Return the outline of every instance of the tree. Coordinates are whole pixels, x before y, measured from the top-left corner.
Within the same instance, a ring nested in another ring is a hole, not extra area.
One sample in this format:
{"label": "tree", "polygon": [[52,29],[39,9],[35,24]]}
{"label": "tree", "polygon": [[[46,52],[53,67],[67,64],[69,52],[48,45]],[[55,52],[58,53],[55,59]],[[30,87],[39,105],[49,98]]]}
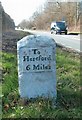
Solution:
{"label": "tree", "polygon": [[30,26],[29,28],[33,27],[34,26],[38,29],[50,29],[51,22],[54,21],[62,21],[62,20],[66,21],[69,27],[71,26],[75,26],[78,25],[80,17],[79,18],[80,14],[79,12],[80,10],[80,3],[76,2],[57,2],[57,0],[55,2],[53,1],[47,0],[44,6],[44,9],[40,11],[35,11],[30,20],[31,21],[24,23],[27,25],[25,26]]}

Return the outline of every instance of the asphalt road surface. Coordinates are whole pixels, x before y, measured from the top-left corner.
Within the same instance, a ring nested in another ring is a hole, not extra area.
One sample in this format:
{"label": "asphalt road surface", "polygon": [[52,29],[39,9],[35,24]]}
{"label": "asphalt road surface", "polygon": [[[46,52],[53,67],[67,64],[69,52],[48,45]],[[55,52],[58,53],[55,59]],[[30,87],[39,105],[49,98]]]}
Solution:
{"label": "asphalt road surface", "polygon": [[60,35],[56,34],[58,35],[54,34],[49,33],[51,32],[44,31],[30,30],[25,30],[23,31],[27,31],[33,34],[42,35],[46,35],[52,37],[56,42],[57,43],[64,46],[72,49],[78,52],[80,52],[80,42],[81,44],[80,40],[81,42],[80,37],[81,39],[80,35],[63,35],[65,34]]}

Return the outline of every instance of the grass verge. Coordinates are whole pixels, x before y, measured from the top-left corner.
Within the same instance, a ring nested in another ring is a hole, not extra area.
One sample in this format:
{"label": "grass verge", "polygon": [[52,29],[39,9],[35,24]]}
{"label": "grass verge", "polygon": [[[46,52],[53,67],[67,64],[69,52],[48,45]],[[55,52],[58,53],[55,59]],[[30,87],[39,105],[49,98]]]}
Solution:
{"label": "grass verge", "polygon": [[28,100],[27,101],[25,105],[22,105],[22,102],[19,95],[18,88],[18,82],[17,63],[17,59],[16,55],[8,53],[2,53],[2,58],[3,62],[2,65],[3,71],[2,88],[2,102],[3,118],[52,118],[62,120],[69,118],[70,118],[73,120],[78,119],[82,119],[81,116],[82,111],[80,108],[80,60],[79,55],[75,55],[74,53],[70,53],[62,50],[61,48],[57,48],[56,53],[56,64],[57,82],[57,104],[56,108],[53,108],[51,105],[51,100],[47,99],[40,98]]}

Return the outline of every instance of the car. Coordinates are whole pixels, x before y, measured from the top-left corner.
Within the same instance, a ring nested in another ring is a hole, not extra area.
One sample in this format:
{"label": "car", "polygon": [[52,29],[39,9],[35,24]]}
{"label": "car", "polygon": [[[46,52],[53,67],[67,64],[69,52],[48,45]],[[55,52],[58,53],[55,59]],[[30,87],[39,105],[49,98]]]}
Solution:
{"label": "car", "polygon": [[36,27],[32,27],[32,30],[36,30]]}
{"label": "car", "polygon": [[59,32],[59,34],[63,33],[67,34],[68,28],[65,21],[61,21],[57,22],[52,22],[51,25],[51,35],[53,33],[58,34]]}

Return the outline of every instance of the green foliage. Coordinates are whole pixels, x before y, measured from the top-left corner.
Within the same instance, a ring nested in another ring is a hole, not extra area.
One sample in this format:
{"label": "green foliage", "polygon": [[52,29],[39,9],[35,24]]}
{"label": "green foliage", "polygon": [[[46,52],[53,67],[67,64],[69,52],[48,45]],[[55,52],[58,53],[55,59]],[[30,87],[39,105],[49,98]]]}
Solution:
{"label": "green foliage", "polygon": [[3,63],[2,64],[3,68],[3,72],[2,89],[3,87],[2,93],[3,95],[2,100],[3,100],[2,104],[3,114],[3,118],[52,118],[62,120],[69,118],[70,118],[73,120],[75,120],[75,118],[79,118],[82,119],[80,116],[80,115],[82,112],[82,111],[80,108],[80,63],[79,56],[77,56],[73,53],[66,52],[59,48],[57,48],[56,52],[56,64],[57,82],[57,98],[56,103],[54,108],[53,105],[53,101],[49,99],[41,98],[39,97],[35,99],[26,99],[26,102],[21,101],[18,90],[18,81],[17,66],[17,62],[16,55],[7,53],[3,53],[2,56]]}
{"label": "green foliage", "polygon": [[3,71],[3,77],[2,81],[3,85],[2,83],[3,90],[4,91],[2,91],[4,95],[10,94],[9,93],[13,90],[18,88],[18,86],[17,81],[18,83],[17,78],[17,62],[15,57],[17,57],[15,55],[11,54],[3,53],[2,55],[2,59],[3,63],[2,61]]}

